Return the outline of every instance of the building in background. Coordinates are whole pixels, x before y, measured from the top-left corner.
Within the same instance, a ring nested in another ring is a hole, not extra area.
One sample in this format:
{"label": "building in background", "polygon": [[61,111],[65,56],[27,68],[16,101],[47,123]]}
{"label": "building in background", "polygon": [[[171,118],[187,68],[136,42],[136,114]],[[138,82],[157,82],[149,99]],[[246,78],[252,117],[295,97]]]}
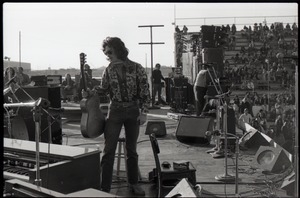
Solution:
{"label": "building in background", "polygon": [[3,70],[4,72],[7,67],[12,67],[16,69],[20,66],[23,67],[24,71],[24,73],[27,73],[31,71],[31,63],[20,62],[14,61],[3,60]]}

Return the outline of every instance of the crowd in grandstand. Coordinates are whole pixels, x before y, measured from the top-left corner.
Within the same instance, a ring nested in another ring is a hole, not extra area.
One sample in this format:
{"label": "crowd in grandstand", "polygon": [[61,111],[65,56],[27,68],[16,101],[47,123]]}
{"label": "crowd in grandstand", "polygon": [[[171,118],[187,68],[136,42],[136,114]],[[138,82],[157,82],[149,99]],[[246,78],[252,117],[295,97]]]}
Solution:
{"label": "crowd in grandstand", "polygon": [[[224,47],[226,51],[232,51],[236,54],[228,59],[224,58],[224,68],[223,77],[230,80],[236,85],[236,89],[244,89],[248,90],[241,99],[239,95],[234,95],[231,102],[238,122],[244,113],[244,109],[248,109],[252,119],[250,124],[258,130],[268,135],[281,145],[291,152],[294,152],[292,147],[295,130],[295,96],[294,92],[295,78],[295,68],[298,63],[295,57],[298,57],[298,28],[296,23],[283,25],[282,23],[272,23],[269,28],[268,24],[256,23],[252,26],[246,26],[241,30],[240,37],[238,37],[235,24],[221,27],[228,34],[227,43]],[[260,95],[254,90],[263,90],[268,89],[269,93]],[[283,92],[279,93],[272,92],[274,87],[278,87]],[[240,38],[246,45],[236,45]]]}
{"label": "crowd in grandstand", "polygon": [[236,47],[236,27],[227,25],[226,27],[223,27],[228,35],[227,47],[225,46],[227,51],[237,51],[236,55],[231,57],[230,59],[224,59],[224,77],[232,79],[234,83],[239,84],[247,82],[260,81],[261,83],[265,82],[265,87],[267,87],[266,82],[273,83],[277,83],[281,85],[281,87],[289,88],[295,84],[294,73],[293,74],[296,62],[292,59],[287,59],[283,57],[292,57],[298,55],[298,42],[297,38],[298,34],[298,28],[295,22],[292,27],[287,23],[285,29],[282,23],[271,24],[271,26],[264,25],[255,23],[252,30],[251,26],[245,26],[241,31],[242,38],[246,38],[249,46],[242,46],[239,48]]}

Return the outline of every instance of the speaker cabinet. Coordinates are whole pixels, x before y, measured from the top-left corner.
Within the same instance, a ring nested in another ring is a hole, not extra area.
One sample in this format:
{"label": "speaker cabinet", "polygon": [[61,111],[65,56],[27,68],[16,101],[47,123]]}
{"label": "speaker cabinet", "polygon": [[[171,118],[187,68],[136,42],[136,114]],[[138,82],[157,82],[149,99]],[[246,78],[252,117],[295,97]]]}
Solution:
{"label": "speaker cabinet", "polygon": [[[217,75],[217,77],[219,77],[223,76],[224,65],[223,60],[224,60],[223,49],[221,48],[204,48],[202,51],[202,62],[205,63],[214,63],[213,66]],[[214,78],[215,76],[213,73],[213,71],[211,71],[211,72]]]}
{"label": "speaker cabinet", "polygon": [[212,131],[214,122],[214,119],[211,117],[204,117],[186,116],[182,116],[179,120],[178,125],[176,129],[176,137],[180,142],[187,143],[191,143],[208,144],[210,143],[210,139],[208,139],[204,134],[208,131]]}
{"label": "speaker cabinet", "polygon": [[185,177],[184,179],[180,179],[182,180],[164,197],[198,197],[197,194],[189,182]]}
{"label": "speaker cabinet", "polygon": [[216,43],[215,43],[216,41],[214,37],[215,33],[215,26],[210,26],[205,25],[201,26],[201,31],[202,35],[201,40],[202,44],[202,48],[212,48],[216,47]]}
{"label": "speaker cabinet", "polygon": [[[51,87],[44,86],[40,87],[23,87],[24,91],[19,88],[15,93],[20,102],[29,102],[34,101],[26,94],[28,94],[35,100],[41,97],[49,101],[52,108],[60,109],[61,107],[60,87]],[[62,144],[62,127],[60,111],[57,111],[48,109],[47,111],[51,116],[51,136],[52,140],[50,142],[57,144]],[[35,141],[35,123],[33,119],[33,115],[32,108],[25,108],[19,108],[19,112],[18,114],[22,116],[26,125],[30,141]],[[41,117],[41,142],[49,143],[49,136],[48,118],[48,114],[42,110]],[[54,116],[55,120],[52,119]]]}
{"label": "speaker cabinet", "polygon": [[257,150],[260,146],[271,146],[272,142],[271,143],[272,139],[266,135],[256,130],[252,130],[245,133],[240,139],[239,143],[240,145],[249,149]]}
{"label": "speaker cabinet", "polygon": [[163,121],[148,121],[146,128],[145,134],[148,135],[152,134],[153,132],[156,136],[157,137],[161,137],[166,136],[166,129],[165,122]]}
{"label": "speaker cabinet", "polygon": [[291,162],[288,157],[287,154],[282,148],[278,147],[264,146],[260,146],[258,150],[255,155],[254,159],[250,165],[251,167],[260,168],[264,170],[266,170],[273,173],[277,173],[281,172],[285,170],[291,166]]}

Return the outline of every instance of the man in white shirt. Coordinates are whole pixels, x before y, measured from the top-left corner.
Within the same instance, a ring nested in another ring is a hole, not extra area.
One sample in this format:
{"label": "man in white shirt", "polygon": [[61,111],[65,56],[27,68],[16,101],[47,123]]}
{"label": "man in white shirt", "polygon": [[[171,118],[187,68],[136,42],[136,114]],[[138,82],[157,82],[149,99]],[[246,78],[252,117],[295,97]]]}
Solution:
{"label": "man in white shirt", "polygon": [[[252,118],[251,114],[249,114],[249,111],[246,107],[244,110],[244,113],[240,115],[239,120],[240,121],[251,125],[251,124],[253,117]],[[244,133],[245,133],[244,129],[243,132]]]}

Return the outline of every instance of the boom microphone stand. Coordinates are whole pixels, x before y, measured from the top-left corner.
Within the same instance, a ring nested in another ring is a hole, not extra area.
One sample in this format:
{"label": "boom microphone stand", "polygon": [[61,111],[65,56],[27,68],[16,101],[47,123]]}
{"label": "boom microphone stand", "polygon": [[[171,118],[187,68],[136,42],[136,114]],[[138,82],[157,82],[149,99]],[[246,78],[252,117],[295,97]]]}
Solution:
{"label": "boom microphone stand", "polygon": [[36,175],[35,184],[39,187],[41,186],[42,182],[40,176],[40,167],[39,160],[40,162],[39,148],[40,134],[41,128],[40,130],[41,118],[41,109],[49,106],[50,104],[50,102],[49,101],[42,98],[39,98],[39,99],[33,102],[23,103],[8,103],[3,104],[4,108],[23,107],[29,107],[33,108],[33,117],[35,124],[35,130],[36,150]]}
{"label": "boom microphone stand", "polygon": [[213,66],[213,64],[206,64],[207,66],[211,66],[212,69],[215,77],[215,79],[212,75],[209,69],[207,69],[212,83],[213,83],[214,87],[217,92],[218,95],[214,97],[216,97],[220,101],[219,104],[223,106],[223,120],[222,120],[224,135],[224,146],[225,164],[225,173],[220,175],[215,176],[215,179],[219,181],[225,181],[223,182],[229,181],[233,181],[238,178],[236,178],[233,176],[228,174],[227,167],[227,156],[228,158],[227,145],[227,110],[228,106],[227,105],[222,99],[224,99],[224,98],[227,93],[223,93],[220,83],[219,78],[218,80],[217,75]]}

